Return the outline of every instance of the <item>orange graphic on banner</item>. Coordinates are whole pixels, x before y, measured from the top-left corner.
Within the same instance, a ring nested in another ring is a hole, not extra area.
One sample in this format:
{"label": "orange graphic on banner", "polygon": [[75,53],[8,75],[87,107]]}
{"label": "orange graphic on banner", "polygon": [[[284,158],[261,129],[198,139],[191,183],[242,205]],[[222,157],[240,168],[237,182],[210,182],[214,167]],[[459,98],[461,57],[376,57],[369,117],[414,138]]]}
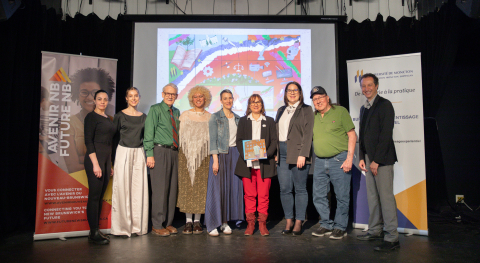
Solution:
{"label": "orange graphic on banner", "polygon": [[[89,230],[86,214],[86,208],[88,197],[88,187],[78,181],[49,160],[48,158],[39,153],[39,161],[37,189],[37,206],[35,234],[40,234],[64,232],[79,231]],[[101,229],[106,229],[110,228],[111,203],[103,201],[102,210],[99,223]]]}
{"label": "orange graphic on banner", "polygon": [[423,181],[395,195],[398,211],[399,209],[415,227],[420,230],[428,230],[428,226],[427,213],[423,211],[427,211],[426,188],[426,180]]}
{"label": "orange graphic on banner", "polygon": [[67,74],[66,73],[63,68],[61,68],[48,80],[53,81],[59,81],[71,83],[71,81]]}

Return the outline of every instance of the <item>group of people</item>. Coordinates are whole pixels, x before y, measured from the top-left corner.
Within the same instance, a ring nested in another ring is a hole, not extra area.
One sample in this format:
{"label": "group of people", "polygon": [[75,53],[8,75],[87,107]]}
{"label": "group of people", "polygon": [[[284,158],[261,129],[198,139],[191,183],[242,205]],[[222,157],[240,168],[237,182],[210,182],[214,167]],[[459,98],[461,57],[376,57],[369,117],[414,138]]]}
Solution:
{"label": "group of people", "polygon": [[[200,219],[202,215],[209,235],[232,234],[228,221],[244,221],[248,223],[244,235],[253,235],[256,223],[262,236],[270,235],[266,225],[268,213],[271,178],[278,175],[281,201],[286,221],[283,235],[301,235],[308,202],[307,181],[309,170],[313,168],[313,202],[321,218],[319,228],[311,233],[315,236],[328,236],[332,239],[342,239],[346,234],[349,210],[351,174],[357,137],[352,119],[344,107],[333,105],[325,89],[319,86],[312,88],[310,94],[315,110],[304,102],[302,87],[298,82],[289,82],[284,89],[284,105],[278,110],[275,120],[265,115],[265,105],[260,95],[254,94],[249,97],[245,116],[241,117],[232,111],[234,99],[231,90],[225,89],[220,93],[221,109],[212,114],[205,110],[211,103],[212,95],[206,87],[196,86],[187,93],[191,109],[182,113],[173,106],[178,94],[178,88],[172,83],[167,84],[162,91],[163,102],[151,106],[147,116],[136,109],[141,96],[139,90],[133,87],[128,89],[126,94],[127,108],[117,113],[112,121],[105,113],[109,98],[106,90],[97,90],[94,95],[94,110],[86,115],[84,125],[86,152],[84,162],[89,184],[87,216],[90,227],[89,241],[98,244],[109,244],[109,237],[101,232],[98,227],[102,201],[110,175],[114,175],[113,183],[111,233],[127,237],[146,234],[148,230],[148,189],[147,166],[150,170],[152,207],[151,211],[152,233],[161,236],[177,234],[178,230],[172,226],[176,206],[187,216],[183,234],[200,234],[204,231]],[[366,173],[367,191],[370,214],[368,233],[356,237],[360,240],[385,240],[376,250],[387,250],[399,248],[395,199],[393,193],[393,164],[397,161],[393,141],[394,111],[391,102],[378,95],[378,78],[372,74],[364,74],[361,80],[361,89],[367,100],[361,109],[359,139],[359,167]],[[244,160],[243,140],[265,140],[266,159]],[[332,183],[337,201],[336,217],[331,221],[327,195]],[[119,137],[112,170],[110,159],[115,135]]]}

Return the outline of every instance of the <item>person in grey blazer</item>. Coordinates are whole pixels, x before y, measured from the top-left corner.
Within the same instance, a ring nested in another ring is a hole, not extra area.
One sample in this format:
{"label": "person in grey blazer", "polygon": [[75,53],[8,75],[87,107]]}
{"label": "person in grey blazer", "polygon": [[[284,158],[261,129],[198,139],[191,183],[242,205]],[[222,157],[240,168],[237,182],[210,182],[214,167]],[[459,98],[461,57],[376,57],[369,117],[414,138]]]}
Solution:
{"label": "person in grey blazer", "polygon": [[379,82],[377,77],[373,74],[368,73],[363,75],[360,82],[363,93],[367,99],[364,106],[360,109],[359,166],[362,171],[366,172],[366,179],[367,197],[369,208],[369,228],[367,234],[357,236],[357,239],[366,241],[379,239],[384,241],[381,245],[373,248],[378,251],[390,251],[401,247],[398,240],[399,236],[397,229],[398,225],[396,201],[393,192],[394,164],[397,160],[393,137],[394,120],[395,116],[393,105],[390,101],[378,95],[378,90]]}
{"label": "person in grey blazer", "polygon": [[[303,93],[300,83],[295,82],[290,82],[285,86],[284,95],[284,103],[286,104],[278,109],[275,121],[277,128],[277,135],[279,139],[277,146],[277,155],[275,158],[277,162],[278,179],[280,184],[280,192],[282,205],[287,223],[281,234],[287,234],[300,235],[302,231],[302,223],[305,219],[306,209],[308,202],[308,195],[306,187],[307,178],[312,159],[312,141],[313,135],[314,115],[311,106],[304,104]],[[295,199],[292,192],[295,187]],[[295,205],[295,216],[293,212]],[[295,218],[295,225],[292,223]]]}

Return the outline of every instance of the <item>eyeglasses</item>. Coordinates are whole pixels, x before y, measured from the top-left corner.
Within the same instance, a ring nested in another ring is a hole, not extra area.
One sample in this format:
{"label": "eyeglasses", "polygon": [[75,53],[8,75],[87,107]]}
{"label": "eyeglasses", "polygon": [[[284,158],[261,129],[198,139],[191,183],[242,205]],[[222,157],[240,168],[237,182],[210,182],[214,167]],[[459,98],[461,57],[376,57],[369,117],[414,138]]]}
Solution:
{"label": "eyeglasses", "polygon": [[193,99],[200,99],[204,98],[204,95],[199,95],[201,96],[193,96]]}
{"label": "eyeglasses", "polygon": [[287,89],[287,93],[295,94],[300,91],[298,90],[300,89]]}
{"label": "eyeglasses", "polygon": [[164,97],[171,97],[175,98],[178,94],[174,93],[170,93],[164,92],[162,93],[166,96]]}
{"label": "eyeglasses", "polygon": [[84,97],[88,97],[90,94],[93,98],[95,95],[95,93],[99,90],[97,89],[90,91],[92,92],[87,91],[89,90],[83,89],[81,90],[80,91],[80,96]]}
{"label": "eyeglasses", "polygon": [[263,103],[260,101],[257,101],[249,103],[252,104],[253,106],[253,104],[257,105],[261,105]]}
{"label": "eyeglasses", "polygon": [[325,95],[321,97],[318,97],[312,100],[314,103],[324,99],[325,97],[326,99],[326,95]]}

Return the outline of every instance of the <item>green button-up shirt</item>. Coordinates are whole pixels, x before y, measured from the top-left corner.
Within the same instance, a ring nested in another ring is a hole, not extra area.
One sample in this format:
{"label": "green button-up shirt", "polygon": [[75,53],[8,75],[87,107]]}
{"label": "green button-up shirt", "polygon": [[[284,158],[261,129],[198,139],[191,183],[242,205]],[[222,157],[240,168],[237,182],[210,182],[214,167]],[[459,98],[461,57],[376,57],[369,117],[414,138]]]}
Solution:
{"label": "green button-up shirt", "polygon": [[355,128],[351,118],[348,112],[344,107],[338,106],[334,106],[326,112],[325,111],[323,118],[320,112],[315,113],[314,123],[313,138],[314,150],[317,157],[324,158],[332,157],[344,151],[348,151],[348,137],[347,132]]}
{"label": "green button-up shirt", "polygon": [[[153,157],[153,149],[155,144],[159,144],[169,146],[173,145],[173,130],[171,118],[169,111],[170,107],[163,101],[150,107],[145,123],[144,139],[143,142],[147,157]],[[173,115],[175,119],[177,129],[177,133],[179,132],[180,122],[179,117],[181,112],[176,108],[172,106]]]}

